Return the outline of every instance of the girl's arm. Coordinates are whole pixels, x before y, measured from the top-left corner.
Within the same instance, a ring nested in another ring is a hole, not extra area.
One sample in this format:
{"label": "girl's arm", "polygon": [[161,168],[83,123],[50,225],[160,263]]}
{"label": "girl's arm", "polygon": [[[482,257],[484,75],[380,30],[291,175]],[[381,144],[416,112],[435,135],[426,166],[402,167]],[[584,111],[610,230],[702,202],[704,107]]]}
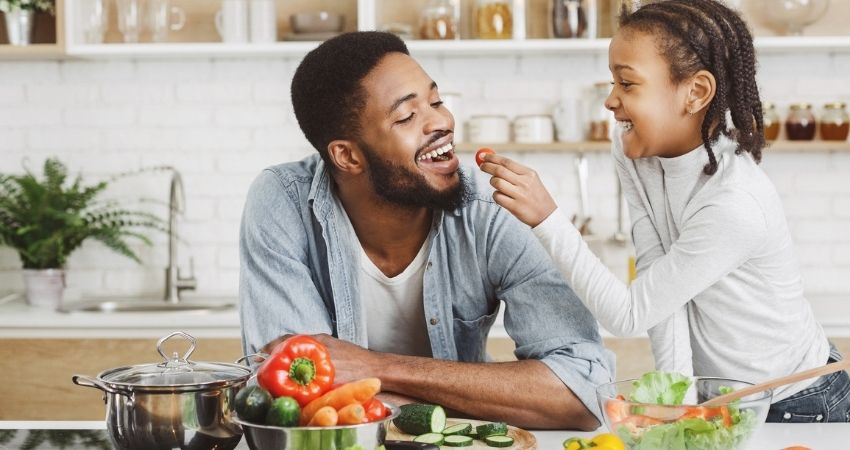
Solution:
{"label": "girl's arm", "polygon": [[[732,189],[721,192],[684,220],[685,224],[678,239],[664,255],[656,258],[631,285],[626,285],[608,270],[588,248],[576,229],[559,210],[542,217],[545,210],[540,203],[527,203],[524,199],[541,198],[540,190],[545,190],[534,172],[498,155],[489,155],[481,169],[494,176],[493,185],[499,192],[494,194],[494,200],[531,226],[538,219],[534,232],[584,303],[602,325],[614,334],[628,336],[643,333],[674,314],[695,296],[744,263],[763,242],[766,226],[760,204],[748,193]],[[519,172],[510,169],[517,166],[521,168]]]}
{"label": "girl's arm", "polygon": [[[631,235],[636,251],[636,271],[639,276],[654,262],[666,254],[657,228],[648,212],[649,201],[644,192],[638,188],[639,180],[635,163],[626,159],[619,141],[619,136],[615,134],[612,155],[619,180],[629,207],[629,216],[632,222]],[[655,369],[689,375],[693,374],[692,352],[690,342],[690,330],[686,304],[678,309],[674,314],[648,330],[651,347],[655,361]]]}

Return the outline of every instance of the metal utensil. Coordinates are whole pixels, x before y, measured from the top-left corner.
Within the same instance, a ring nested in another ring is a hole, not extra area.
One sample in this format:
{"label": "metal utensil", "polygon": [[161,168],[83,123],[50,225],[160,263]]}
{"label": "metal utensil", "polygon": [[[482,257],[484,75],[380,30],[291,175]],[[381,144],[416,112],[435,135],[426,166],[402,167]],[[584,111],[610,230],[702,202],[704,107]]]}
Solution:
{"label": "metal utensil", "polygon": [[592,234],[589,228],[589,223],[591,219],[588,212],[589,208],[588,190],[587,186],[588,180],[588,162],[584,153],[579,153],[575,163],[579,187],[580,207],[578,218],[575,222],[579,229],[582,235]]}
{"label": "metal utensil", "polygon": [[617,229],[610,239],[613,242],[619,245],[625,245],[627,241],[627,236],[625,230],[623,213],[624,201],[624,197],[621,183],[618,178],[617,183]]}

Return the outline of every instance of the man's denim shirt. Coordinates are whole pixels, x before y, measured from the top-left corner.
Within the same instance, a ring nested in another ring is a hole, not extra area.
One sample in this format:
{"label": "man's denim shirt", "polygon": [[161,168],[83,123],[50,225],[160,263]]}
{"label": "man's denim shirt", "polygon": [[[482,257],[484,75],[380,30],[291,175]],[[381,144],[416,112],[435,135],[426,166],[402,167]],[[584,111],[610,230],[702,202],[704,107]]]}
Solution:
{"label": "man's denim shirt", "polygon": [[[435,212],[422,290],[427,329],[434,358],[470,362],[486,362],[485,343],[502,301],[505,307],[504,326],[516,345],[515,355],[519,359],[537,359],[547,365],[597,417],[601,418],[594,387],[613,380],[614,356],[602,346],[596,322],[564,280],[528,227],[490,200],[476,193],[465,205],[451,212]],[[360,249],[335,192],[336,188],[318,153],[301,161],[273,166],[263,171],[252,185],[244,208],[240,242],[240,310],[244,352],[252,354],[277,337],[289,333],[325,333],[368,348],[358,287]]]}

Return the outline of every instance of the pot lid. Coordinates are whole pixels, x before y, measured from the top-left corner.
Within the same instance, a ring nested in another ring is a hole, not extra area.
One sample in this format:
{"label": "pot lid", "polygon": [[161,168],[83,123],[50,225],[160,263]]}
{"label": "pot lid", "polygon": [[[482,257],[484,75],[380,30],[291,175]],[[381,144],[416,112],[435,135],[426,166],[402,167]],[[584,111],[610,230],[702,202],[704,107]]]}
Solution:
{"label": "pot lid", "polygon": [[[160,339],[157,344],[157,350],[163,358],[164,362],[131,366],[110,370],[101,374],[101,379],[105,382],[129,387],[176,388],[200,389],[213,384],[228,384],[246,379],[251,375],[250,367],[230,363],[200,362],[190,361],[189,357],[195,348],[195,338],[183,332],[178,331]],[[189,341],[191,346],[182,357],[175,351],[170,358],[165,354],[162,348],[164,342],[175,336],[179,336]]]}

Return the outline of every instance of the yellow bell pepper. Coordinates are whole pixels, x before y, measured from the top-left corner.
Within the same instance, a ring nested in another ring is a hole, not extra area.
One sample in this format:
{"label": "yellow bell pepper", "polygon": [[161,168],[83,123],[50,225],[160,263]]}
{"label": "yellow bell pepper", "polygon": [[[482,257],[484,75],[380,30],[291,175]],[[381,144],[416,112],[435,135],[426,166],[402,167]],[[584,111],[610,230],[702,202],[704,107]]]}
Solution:
{"label": "yellow bell pepper", "polygon": [[589,440],[578,438],[570,438],[563,442],[564,450],[581,450],[585,449],[608,450],[626,450],[624,443],[615,434],[605,433],[596,436]]}

